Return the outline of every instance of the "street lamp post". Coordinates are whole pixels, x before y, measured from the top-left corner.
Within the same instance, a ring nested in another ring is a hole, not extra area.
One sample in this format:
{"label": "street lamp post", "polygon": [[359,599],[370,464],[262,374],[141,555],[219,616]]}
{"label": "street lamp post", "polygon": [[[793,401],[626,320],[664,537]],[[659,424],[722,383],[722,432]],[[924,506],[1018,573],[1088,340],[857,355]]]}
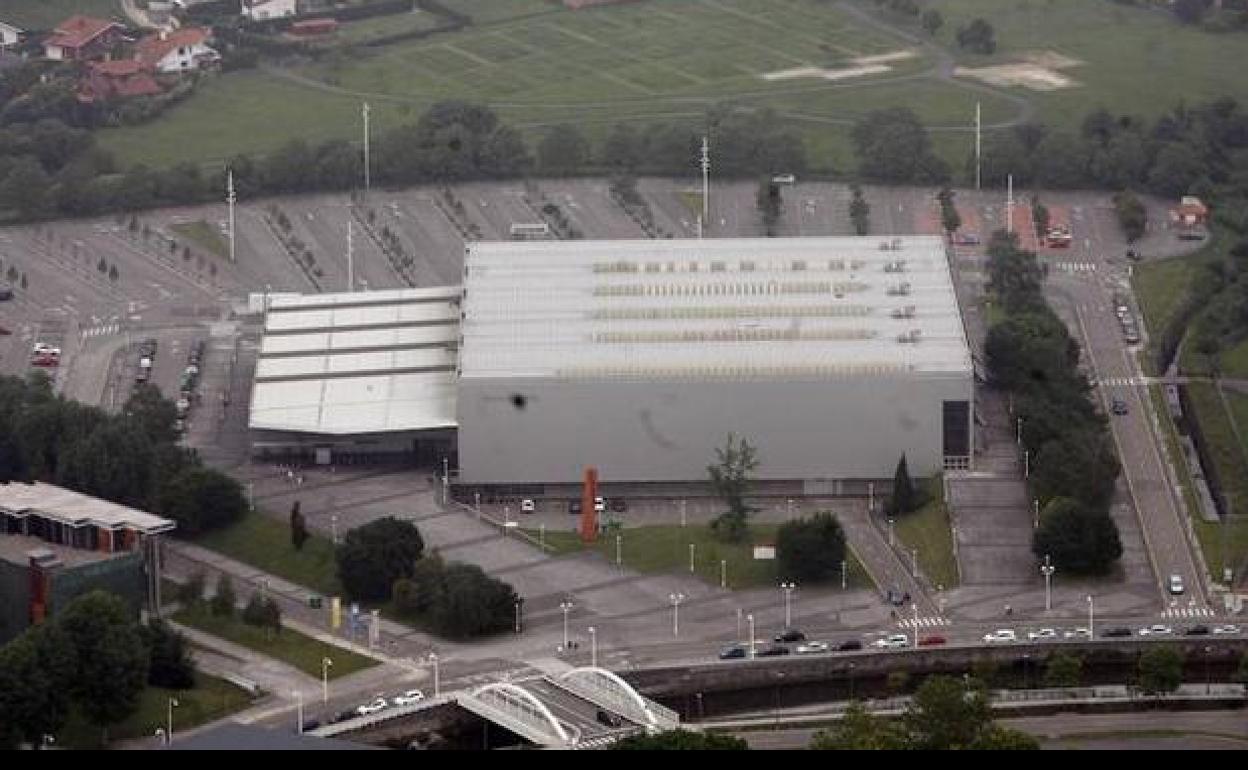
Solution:
{"label": "street lamp post", "polygon": [[1022,431],[1023,419],[1021,416],[1016,419],[1016,443],[1021,446],[1022,440]]}
{"label": "street lamp post", "polygon": [[327,706],[328,700],[328,670],[333,664],[332,660],[327,657],[323,657],[322,662],[323,706]]}
{"label": "street lamp post", "polygon": [[1046,612],[1051,611],[1051,583],[1052,577],[1055,571],[1055,567],[1051,563],[1050,556],[1045,554],[1045,563],[1040,568],[1041,573],[1044,577],[1045,581],[1046,600],[1045,605]]}
{"label": "street lamp post", "polygon": [[794,501],[790,498],[786,500],[786,519],[792,519],[793,513],[793,505]]}
{"label": "street lamp post", "polygon": [[615,538],[615,562],[617,566],[622,566],[622,534],[617,534]]}
{"label": "street lamp post", "polygon": [[868,510],[869,514],[873,514],[874,510],[874,482],[868,482]]}
{"label": "street lamp post", "polygon": [[428,661],[432,664],[434,677],[434,697],[436,698],[440,696],[440,681],[439,656],[434,652],[430,652],[427,657]]}
{"label": "street lamp post", "polygon": [[689,543],[689,571],[692,575],[695,571],[695,555],[696,543]]}
{"label": "street lamp post", "polygon": [[1211,684],[1210,661],[1210,657],[1213,651],[1212,646],[1204,646],[1204,658],[1206,678],[1206,694],[1211,695]]}
{"label": "street lamp post", "polygon": [[1029,450],[1024,449],[1023,453],[1024,465],[1024,479],[1029,478]]}
{"label": "street lamp post", "polygon": [[335,513],[331,515],[331,543],[337,546],[338,542],[337,527],[338,519],[338,515]]}
{"label": "street lamp post", "polygon": [[911,549],[912,563],[912,577],[917,578],[918,573],[917,564],[917,555],[918,551],[916,547]]}
{"label": "street lamp post", "polygon": [[167,726],[166,739],[167,745],[171,745],[173,740],[173,709],[179,705],[177,698],[168,698]]}
{"label": "street lamp post", "polygon": [[522,629],[521,620],[521,612],[523,601],[524,601],[522,597],[517,597],[514,602],[515,614],[515,633],[520,634]]}
{"label": "street lamp post", "polygon": [[740,640],[742,629],[743,609],[739,607],[736,610],[736,638]]}
{"label": "street lamp post", "polygon": [[568,622],[569,613],[576,606],[571,600],[564,600],[559,606],[563,614],[563,634],[562,649],[567,650],[569,641]]}
{"label": "street lamp post", "polygon": [[894,547],[894,529],[893,531],[894,520],[891,516],[887,519],[888,531],[887,530],[888,538],[888,543],[890,547]]}
{"label": "street lamp post", "polygon": [[842,590],[847,590],[847,560],[843,559],[841,563],[841,586]]}
{"label": "street lamp post", "polygon": [[1094,624],[1094,600],[1092,595],[1087,595],[1086,599],[1088,606],[1089,617],[1088,624],[1089,639],[1095,639]]}
{"label": "street lamp post", "polygon": [[721,589],[726,589],[726,569],[727,561],[721,559],[720,564],[720,585]]}
{"label": "street lamp post", "polygon": [[1033,499],[1033,528],[1038,529],[1039,523],[1040,514],[1039,503],[1038,499]]}
{"label": "street lamp post", "polygon": [[673,608],[673,635],[678,637],[679,633],[679,607],[686,597],[683,593],[671,593],[669,599]]}
{"label": "street lamp post", "polygon": [[918,615],[917,602],[912,602],[913,632],[913,646],[917,648],[919,641],[919,630]]}
{"label": "street lamp post", "polygon": [[682,499],[680,502],[680,525],[683,529],[687,524],[687,501]]}
{"label": "street lamp post", "polygon": [[297,733],[302,734],[304,727],[304,716],[303,697],[301,691],[297,690],[291,692],[297,701]]}
{"label": "street lamp post", "polygon": [[784,594],[785,623],[784,628],[787,629],[791,628],[791,594],[797,587],[795,583],[791,582],[784,582],[779,585]]}
{"label": "street lamp post", "polygon": [[596,628],[593,626],[589,626],[587,630],[590,636],[591,644],[591,666],[596,668],[597,666]]}
{"label": "street lamp post", "polygon": [[755,641],[755,623],[753,613],[747,615],[749,638],[749,655],[750,659],[754,659],[756,656]]}

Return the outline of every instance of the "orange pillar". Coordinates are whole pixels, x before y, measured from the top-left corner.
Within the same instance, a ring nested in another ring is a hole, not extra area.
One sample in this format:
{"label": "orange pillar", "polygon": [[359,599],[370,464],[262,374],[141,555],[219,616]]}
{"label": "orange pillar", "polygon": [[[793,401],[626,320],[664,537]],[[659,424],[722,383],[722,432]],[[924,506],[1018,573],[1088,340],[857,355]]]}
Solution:
{"label": "orange pillar", "polygon": [[598,476],[596,468],[591,466],[585,469],[582,497],[581,532],[581,540],[586,543],[596,542],[598,532],[597,513],[595,509],[595,503],[597,496],[597,488]]}

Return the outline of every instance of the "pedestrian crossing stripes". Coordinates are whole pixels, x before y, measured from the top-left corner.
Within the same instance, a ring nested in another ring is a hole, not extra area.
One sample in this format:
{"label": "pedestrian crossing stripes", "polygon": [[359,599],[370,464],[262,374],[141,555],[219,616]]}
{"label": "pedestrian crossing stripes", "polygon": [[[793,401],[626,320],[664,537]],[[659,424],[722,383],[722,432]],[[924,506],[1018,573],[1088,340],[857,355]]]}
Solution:
{"label": "pedestrian crossing stripes", "polygon": [[1070,262],[1058,262],[1054,264],[1054,268],[1060,271],[1072,273],[1097,272],[1097,265],[1094,263]]}
{"label": "pedestrian crossing stripes", "polygon": [[84,339],[98,336],[104,336],[114,334],[119,331],[119,324],[113,323],[82,329],[82,336]]}
{"label": "pedestrian crossing stripes", "polygon": [[[950,625],[950,620],[941,616],[935,617],[921,617],[917,619],[917,624],[919,628],[930,628]],[[916,619],[911,618],[898,621],[898,626],[902,628],[914,628],[916,623]]]}
{"label": "pedestrian crossing stripes", "polygon": [[1170,618],[1204,618],[1216,616],[1212,609],[1204,607],[1191,607],[1177,608],[1166,609],[1163,613],[1163,617]]}
{"label": "pedestrian crossing stripes", "polygon": [[1104,378],[1099,381],[1103,386],[1118,387],[1127,387],[1142,384],[1137,378]]}

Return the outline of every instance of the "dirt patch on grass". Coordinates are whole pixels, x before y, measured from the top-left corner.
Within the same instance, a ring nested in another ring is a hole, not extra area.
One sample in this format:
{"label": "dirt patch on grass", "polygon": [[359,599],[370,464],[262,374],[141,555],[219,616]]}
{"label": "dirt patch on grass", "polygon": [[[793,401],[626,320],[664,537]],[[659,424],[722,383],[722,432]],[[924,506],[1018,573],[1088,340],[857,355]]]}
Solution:
{"label": "dirt patch on grass", "polygon": [[1053,91],[1078,86],[1078,81],[1060,71],[1080,65],[1081,61],[1050,51],[1038,51],[1024,54],[1020,62],[979,67],[960,67],[954,70],[954,76],[975,79],[990,85],[1009,87],[1022,87],[1037,91]]}
{"label": "dirt patch on grass", "polygon": [[850,66],[828,67],[806,66],[764,73],[759,76],[768,81],[780,81],[801,78],[817,78],[834,81],[884,73],[892,71],[890,64],[914,58],[917,54],[912,50],[905,49],[877,55],[858,57],[847,61]]}

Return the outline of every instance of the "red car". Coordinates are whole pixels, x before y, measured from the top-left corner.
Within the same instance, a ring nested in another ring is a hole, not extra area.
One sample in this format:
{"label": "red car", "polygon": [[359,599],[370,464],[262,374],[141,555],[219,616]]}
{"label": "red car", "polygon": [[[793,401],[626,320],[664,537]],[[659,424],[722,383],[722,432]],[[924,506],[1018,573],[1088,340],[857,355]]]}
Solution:
{"label": "red car", "polygon": [[937,635],[930,635],[920,638],[919,643],[918,641],[919,646],[937,646],[946,644],[947,640],[945,637]]}

